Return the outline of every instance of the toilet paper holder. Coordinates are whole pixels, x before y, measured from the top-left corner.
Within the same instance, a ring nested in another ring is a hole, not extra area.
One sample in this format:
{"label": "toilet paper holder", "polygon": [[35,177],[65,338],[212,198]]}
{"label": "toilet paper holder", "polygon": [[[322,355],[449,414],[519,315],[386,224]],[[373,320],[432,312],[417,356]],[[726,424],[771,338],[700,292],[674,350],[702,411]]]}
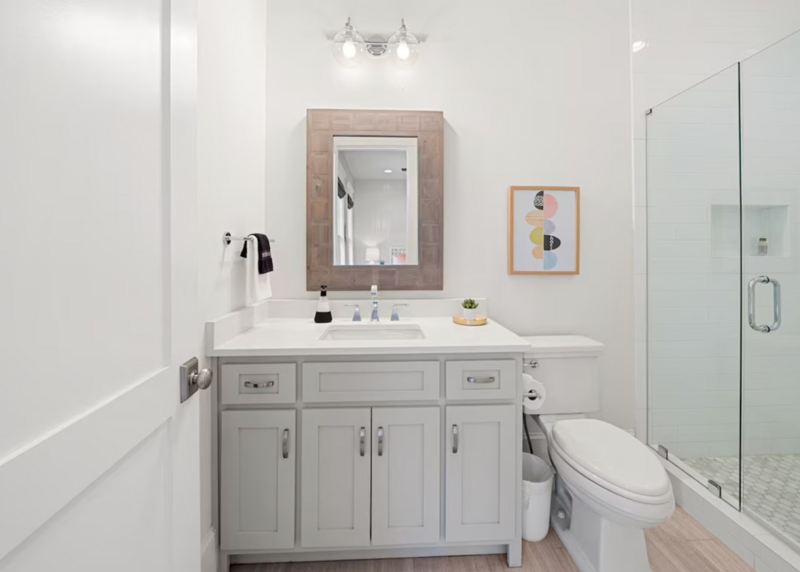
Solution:
{"label": "toilet paper holder", "polygon": [[531,359],[526,362],[527,361],[523,360],[523,367],[529,367],[534,369],[538,368],[540,364],[539,363],[536,359]]}

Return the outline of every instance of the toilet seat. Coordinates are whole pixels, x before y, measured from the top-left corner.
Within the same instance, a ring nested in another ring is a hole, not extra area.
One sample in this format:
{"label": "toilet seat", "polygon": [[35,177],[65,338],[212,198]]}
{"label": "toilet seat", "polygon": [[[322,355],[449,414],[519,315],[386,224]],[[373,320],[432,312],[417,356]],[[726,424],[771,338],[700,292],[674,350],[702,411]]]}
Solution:
{"label": "toilet seat", "polygon": [[666,472],[656,457],[641,443],[623,430],[602,421],[590,419],[559,420],[552,428],[550,441],[552,447],[562,460],[578,473],[598,485],[626,499],[645,504],[663,504],[672,498],[671,484]]}

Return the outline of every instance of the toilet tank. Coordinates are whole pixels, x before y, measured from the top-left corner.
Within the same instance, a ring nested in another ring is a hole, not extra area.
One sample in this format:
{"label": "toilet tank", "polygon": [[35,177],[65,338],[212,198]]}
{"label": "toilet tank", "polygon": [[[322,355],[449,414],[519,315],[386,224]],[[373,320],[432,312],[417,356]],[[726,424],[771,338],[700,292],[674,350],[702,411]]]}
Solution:
{"label": "toilet tank", "polygon": [[599,410],[599,372],[598,361],[604,350],[604,344],[587,337],[571,335],[559,336],[523,336],[531,345],[531,349],[525,353],[523,363],[523,372],[544,384],[546,391],[546,398],[543,405],[536,413],[544,415],[590,413]]}

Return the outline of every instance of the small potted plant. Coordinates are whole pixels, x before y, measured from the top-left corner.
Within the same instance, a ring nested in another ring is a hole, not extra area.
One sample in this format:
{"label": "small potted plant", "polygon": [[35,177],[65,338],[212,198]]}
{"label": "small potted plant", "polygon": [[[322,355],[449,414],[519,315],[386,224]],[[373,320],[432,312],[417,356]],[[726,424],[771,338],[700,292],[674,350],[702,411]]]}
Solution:
{"label": "small potted plant", "polygon": [[479,304],[473,299],[465,299],[462,303],[463,312],[463,316],[465,320],[470,321],[476,320],[477,314],[477,309]]}

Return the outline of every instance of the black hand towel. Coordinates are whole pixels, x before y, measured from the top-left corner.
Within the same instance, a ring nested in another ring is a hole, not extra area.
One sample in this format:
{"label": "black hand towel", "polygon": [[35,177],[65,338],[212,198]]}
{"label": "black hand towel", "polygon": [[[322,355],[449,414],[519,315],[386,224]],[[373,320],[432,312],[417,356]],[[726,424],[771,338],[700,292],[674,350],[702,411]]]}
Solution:
{"label": "black hand towel", "polygon": [[[258,274],[265,274],[273,271],[274,269],[271,253],[270,241],[266,235],[258,233],[253,233],[250,235],[256,237],[258,244]],[[241,258],[247,258],[247,254],[248,240],[245,240],[243,249],[241,253]]]}

